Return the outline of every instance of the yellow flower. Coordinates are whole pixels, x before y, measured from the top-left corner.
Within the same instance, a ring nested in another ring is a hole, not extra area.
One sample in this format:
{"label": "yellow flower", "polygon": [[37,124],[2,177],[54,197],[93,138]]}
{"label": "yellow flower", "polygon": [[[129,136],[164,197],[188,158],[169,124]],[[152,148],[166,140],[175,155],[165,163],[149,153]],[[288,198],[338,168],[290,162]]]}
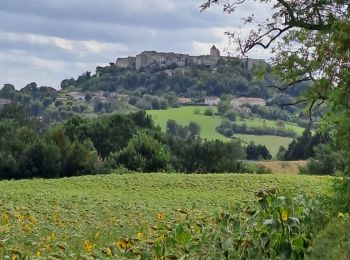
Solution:
{"label": "yellow flower", "polygon": [[287,221],[288,217],[288,213],[286,209],[282,209],[281,213],[281,217],[282,221],[285,221],[283,222]]}
{"label": "yellow flower", "polygon": [[116,247],[121,250],[122,248],[122,250],[126,250],[127,246],[127,241],[123,239],[118,239],[120,240],[116,241]]}
{"label": "yellow flower", "polygon": [[96,240],[99,239],[100,233],[98,232],[95,234],[95,238]]}
{"label": "yellow flower", "polygon": [[140,240],[143,238],[143,233],[139,232],[138,232],[136,236],[137,239]]}
{"label": "yellow flower", "polygon": [[92,253],[93,248],[93,244],[89,243],[91,242],[87,240],[85,240],[83,244],[84,244],[85,251],[90,253],[91,251]]}
{"label": "yellow flower", "polygon": [[158,212],[156,216],[156,217],[158,220],[162,220],[165,219],[165,214],[161,212]]}
{"label": "yellow flower", "polygon": [[1,218],[4,223],[8,223],[9,219],[9,214],[6,212],[5,211],[2,215],[2,218]]}
{"label": "yellow flower", "polygon": [[104,248],[103,253],[104,253],[108,256],[112,256],[113,254],[112,249],[109,247],[105,249]]}
{"label": "yellow flower", "polygon": [[107,247],[106,252],[108,256],[112,256],[112,251],[109,247],[108,249]]}
{"label": "yellow flower", "polygon": [[41,252],[38,250],[36,253],[36,257],[40,257],[41,256]]}
{"label": "yellow flower", "polygon": [[18,259],[17,255],[13,255],[11,259],[13,260],[17,260]]}
{"label": "yellow flower", "polygon": [[132,248],[134,244],[133,243],[132,241],[123,239],[118,239],[120,240],[116,241],[116,247],[120,250],[128,250]]}

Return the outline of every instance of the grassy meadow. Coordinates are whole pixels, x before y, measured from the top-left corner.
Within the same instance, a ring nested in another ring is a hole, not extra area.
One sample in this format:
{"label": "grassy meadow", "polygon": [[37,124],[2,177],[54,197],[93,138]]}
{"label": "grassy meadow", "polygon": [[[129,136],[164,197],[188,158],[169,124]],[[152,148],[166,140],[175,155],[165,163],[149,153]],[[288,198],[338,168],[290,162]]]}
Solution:
{"label": "grassy meadow", "polygon": [[252,141],[257,144],[265,145],[268,149],[273,157],[277,155],[280,146],[283,146],[287,148],[290,143],[291,143],[293,139],[288,137],[284,137],[267,135],[257,136],[259,135],[254,135],[236,134],[235,137],[238,138],[247,144]]}
{"label": "grassy meadow", "polygon": [[[173,108],[165,110],[150,110],[146,112],[151,115],[156,125],[159,125],[164,132],[166,129],[166,124],[169,119],[173,119],[179,124],[183,125],[187,125],[191,122],[195,122],[199,124],[201,128],[201,137],[205,138],[209,140],[213,140],[218,139],[223,141],[227,141],[230,139],[216,132],[215,128],[222,122],[221,117],[217,116],[205,116],[204,111],[209,107],[203,106],[184,106],[179,108]],[[215,114],[217,111],[216,107],[211,107]],[[194,113],[195,110],[199,110],[199,114]]]}
{"label": "grassy meadow", "polygon": [[[195,122],[199,124],[201,128],[201,136],[209,140],[220,139],[218,140],[227,141],[230,139],[222,135],[215,130],[217,126],[219,126],[222,120],[219,116],[205,116],[204,111],[209,107],[203,106],[183,106],[185,107],[175,108],[164,110],[150,110],[146,112],[151,115],[156,124],[160,126],[164,132],[166,128],[166,124],[169,119],[172,119],[182,125],[187,125],[191,122]],[[246,143],[253,141],[258,144],[266,145],[273,157],[276,155],[280,146],[284,146],[287,147],[292,140],[292,138],[276,136],[265,136],[251,135],[238,134],[234,135]],[[245,123],[248,127],[257,126],[263,127],[264,125],[268,127],[276,127],[276,122],[271,120],[266,120],[257,118],[242,120],[238,117],[236,123],[241,125]],[[285,128],[293,130],[298,134],[301,134],[304,129],[291,123],[286,123]],[[217,111],[216,107],[211,107],[215,113]],[[199,114],[194,113],[197,110]]]}
{"label": "grassy meadow", "polygon": [[[294,176],[274,175],[239,175],[227,174],[205,175],[155,174],[137,174],[115,175],[87,176],[54,180],[42,180],[4,181],[0,182],[0,259],[23,259],[27,257],[39,259],[48,256],[52,259],[99,259],[113,256],[128,257],[128,251],[147,250],[147,246],[155,246],[163,240],[164,234],[160,230],[168,229],[180,221],[189,221],[189,210],[195,213],[197,218],[203,219],[205,216],[231,209],[238,203],[245,205],[254,200],[254,192],[262,188],[278,187],[280,193],[296,194],[302,191],[312,197],[330,196],[334,178],[328,177]],[[180,241],[188,241],[182,234]]]}

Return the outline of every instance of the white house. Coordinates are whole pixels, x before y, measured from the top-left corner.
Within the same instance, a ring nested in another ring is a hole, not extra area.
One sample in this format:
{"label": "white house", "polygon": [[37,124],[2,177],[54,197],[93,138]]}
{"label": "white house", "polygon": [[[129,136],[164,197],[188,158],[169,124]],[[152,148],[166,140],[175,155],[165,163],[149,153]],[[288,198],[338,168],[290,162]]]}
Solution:
{"label": "white house", "polygon": [[207,97],[205,97],[205,104],[211,106],[217,106],[221,100],[219,97],[211,96]]}
{"label": "white house", "polygon": [[255,106],[253,105],[262,106],[266,106],[266,101],[264,99],[260,98],[253,98],[239,97],[241,98],[236,98],[231,100],[230,104],[235,108],[240,107],[244,105],[248,105]]}
{"label": "white house", "polygon": [[185,104],[190,103],[193,101],[189,98],[183,97],[179,97],[181,98],[178,98],[178,102],[182,104]]}
{"label": "white house", "polygon": [[67,93],[69,97],[73,98],[75,100],[85,101],[85,93],[79,92],[71,92]]}

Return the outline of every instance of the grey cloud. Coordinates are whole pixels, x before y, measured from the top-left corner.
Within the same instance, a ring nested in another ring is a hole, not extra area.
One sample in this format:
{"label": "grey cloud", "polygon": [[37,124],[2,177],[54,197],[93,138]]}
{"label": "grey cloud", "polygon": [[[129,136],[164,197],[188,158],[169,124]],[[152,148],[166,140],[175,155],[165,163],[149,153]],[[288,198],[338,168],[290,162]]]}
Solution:
{"label": "grey cloud", "polygon": [[[0,72],[0,84],[12,82],[21,87],[24,82],[36,81],[40,84],[57,87],[62,79],[78,75],[87,70],[93,70],[96,66],[106,64],[121,56],[135,55],[144,50],[168,51],[190,53],[193,49],[193,42],[213,44],[222,42],[223,35],[213,34],[213,28],[220,28],[240,25],[240,19],[223,14],[221,9],[217,7],[203,13],[199,13],[199,6],[204,0],[62,0],[1,0],[0,11]],[[46,41],[45,38],[55,37],[67,41],[73,42],[72,49],[66,49],[59,46],[53,41]],[[87,41],[92,41],[107,47],[100,52],[89,51],[83,43]],[[31,35],[45,40],[39,41],[32,41],[25,36]],[[248,14],[251,10],[247,8],[242,11],[243,15]],[[110,47],[110,44],[123,47],[124,48]]]}
{"label": "grey cloud", "polygon": [[[177,0],[167,1],[175,7],[168,10],[156,7],[167,0],[153,0],[147,5],[147,1],[133,0],[102,0],[98,1],[92,0],[59,0],[19,0],[15,1],[11,0],[2,0],[0,10],[13,14],[18,18],[22,15],[33,15],[44,18],[69,21],[73,23],[76,21],[85,21],[123,25],[161,28],[169,30],[176,30],[180,28],[187,27],[219,26],[224,22],[232,22],[232,18],[228,16],[222,15],[221,11],[209,11],[200,13],[198,6],[202,1],[183,0],[179,1]],[[144,7],[131,8],[140,4]]]}

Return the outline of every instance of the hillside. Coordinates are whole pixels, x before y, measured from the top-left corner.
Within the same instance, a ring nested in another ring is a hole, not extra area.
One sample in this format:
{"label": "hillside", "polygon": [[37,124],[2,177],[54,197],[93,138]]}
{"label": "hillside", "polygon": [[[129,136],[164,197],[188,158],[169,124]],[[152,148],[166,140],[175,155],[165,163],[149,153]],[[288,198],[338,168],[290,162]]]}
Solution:
{"label": "hillside", "polygon": [[308,118],[303,112],[304,104],[291,105],[281,111],[279,104],[293,103],[297,97],[308,89],[308,85],[304,82],[282,92],[269,86],[280,86],[272,72],[271,66],[262,60],[242,60],[238,58],[220,56],[220,51],[214,48],[209,55],[192,56],[172,53],[144,52],[136,57],[120,58],[104,67],[97,67],[95,72],[85,72],[80,75],[62,80],[59,91],[51,87],[39,86],[34,82],[28,84],[18,91],[12,84],[5,84],[0,91],[0,99],[6,103],[10,102],[26,106],[28,111],[34,116],[42,119],[49,124],[64,121],[77,115],[95,116],[110,113],[127,113],[138,109],[147,110],[158,110],[182,106],[181,97],[188,98],[192,104],[204,104],[206,98],[210,97],[228,101],[234,98],[259,98],[267,105],[262,107],[251,107],[252,112],[262,117],[273,121],[280,120],[294,123],[305,127],[308,123]]}
{"label": "hillside", "polygon": [[[219,126],[222,120],[219,116],[205,116],[204,113],[207,107],[193,106],[183,106],[185,107],[175,108],[164,110],[150,110],[146,112],[151,115],[153,120],[161,127],[164,132],[166,129],[166,124],[169,119],[172,119],[182,125],[187,125],[191,122],[195,122],[199,124],[201,128],[201,137],[211,140],[217,139],[225,141],[229,141],[230,139],[222,135],[215,130],[217,126]],[[254,141],[255,143],[265,145],[269,150],[273,157],[276,155],[280,146],[287,147],[292,140],[292,138],[276,136],[269,136],[265,135],[261,136],[257,135],[249,135],[235,134],[234,137],[238,138],[247,143]],[[265,125],[268,127],[276,127],[276,122],[272,120],[265,120],[257,118],[246,119],[244,120],[238,118],[235,123],[240,125],[245,124],[249,127],[254,126],[258,126],[262,127]],[[303,128],[287,122],[284,128],[293,130],[298,134],[302,134]],[[216,107],[212,107],[215,114],[217,111]]]}
{"label": "hillside", "polygon": [[9,181],[0,182],[0,209],[1,215],[0,219],[2,236],[0,242],[0,258],[34,256],[40,257],[49,256],[59,258],[72,258],[93,256],[99,258],[114,254],[128,256],[129,251],[118,250],[123,242],[122,238],[129,237],[137,237],[130,246],[134,250],[141,250],[142,240],[156,245],[159,241],[152,238],[157,232],[157,227],[170,226],[175,222],[184,220],[190,208],[203,217],[218,211],[231,209],[237,202],[244,205],[254,200],[254,192],[262,188],[278,187],[281,193],[296,194],[302,191],[311,196],[319,197],[331,195],[334,178],[328,177],[257,175],[237,175],[229,174],[207,175],[153,174],[129,174],[123,175],[88,176],[53,180]]}

